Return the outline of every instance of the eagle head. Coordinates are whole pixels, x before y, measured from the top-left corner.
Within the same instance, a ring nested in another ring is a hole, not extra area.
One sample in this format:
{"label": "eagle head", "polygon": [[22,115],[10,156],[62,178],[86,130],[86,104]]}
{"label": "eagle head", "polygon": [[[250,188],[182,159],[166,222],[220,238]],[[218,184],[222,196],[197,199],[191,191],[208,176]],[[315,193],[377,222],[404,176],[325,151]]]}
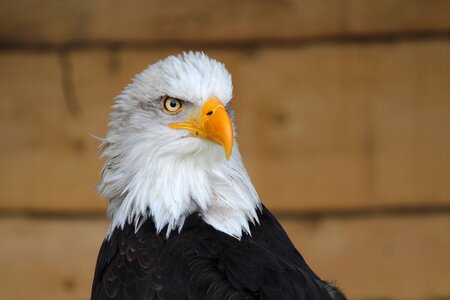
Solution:
{"label": "eagle head", "polygon": [[168,236],[173,229],[181,229],[186,217],[194,212],[200,214],[205,221],[217,229],[238,238],[245,232],[249,232],[248,222],[257,222],[256,209],[261,207],[258,197],[243,165],[235,139],[235,119],[230,103],[232,96],[232,85],[231,76],[223,64],[199,52],[189,52],[176,56],[170,56],[146,68],[116,97],[110,117],[110,128],[106,137],[102,142],[103,155],[107,158],[98,187],[103,196],[111,200],[107,211],[112,219],[110,231],[119,226],[134,222],[137,229],[142,222],[151,216],[159,232],[166,226]]}

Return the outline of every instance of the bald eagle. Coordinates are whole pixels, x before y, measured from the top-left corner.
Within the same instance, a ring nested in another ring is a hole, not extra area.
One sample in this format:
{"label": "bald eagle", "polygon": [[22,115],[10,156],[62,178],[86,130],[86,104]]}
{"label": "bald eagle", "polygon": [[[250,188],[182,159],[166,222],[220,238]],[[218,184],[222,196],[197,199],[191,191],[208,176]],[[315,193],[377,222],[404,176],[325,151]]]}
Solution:
{"label": "bald eagle", "polygon": [[337,288],[319,278],[310,268],[294,246],[277,220],[260,201],[243,164],[235,138],[235,118],[230,102],[232,95],[232,78],[223,64],[201,53],[188,52],[177,56],[171,56],[152,65],[136,76],[115,100],[110,118],[110,128],[101,145],[103,156],[107,158],[98,188],[102,196],[109,199],[108,214],[112,222],[99,252],[93,282],[92,299],[346,299]]}

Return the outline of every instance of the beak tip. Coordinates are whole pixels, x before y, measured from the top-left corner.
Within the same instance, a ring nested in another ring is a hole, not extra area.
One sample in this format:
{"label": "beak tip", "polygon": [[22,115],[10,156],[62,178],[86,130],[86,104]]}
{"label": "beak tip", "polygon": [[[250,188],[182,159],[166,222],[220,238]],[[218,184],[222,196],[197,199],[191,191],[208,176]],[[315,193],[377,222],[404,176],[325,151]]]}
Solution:
{"label": "beak tip", "polygon": [[231,153],[226,153],[226,157],[227,161],[229,161],[231,157]]}

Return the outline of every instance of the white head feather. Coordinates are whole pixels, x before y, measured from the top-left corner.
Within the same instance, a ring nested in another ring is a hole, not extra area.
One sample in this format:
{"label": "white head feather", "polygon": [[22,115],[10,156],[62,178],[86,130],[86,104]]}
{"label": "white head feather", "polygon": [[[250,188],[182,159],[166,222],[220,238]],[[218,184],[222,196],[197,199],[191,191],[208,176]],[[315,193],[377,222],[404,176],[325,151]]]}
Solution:
{"label": "white head feather", "polygon": [[[125,223],[134,223],[136,228],[150,216],[153,220],[159,233],[167,225],[167,237],[173,229],[181,229],[187,216],[193,213],[199,213],[205,222],[217,229],[239,239],[245,233],[249,233],[249,222],[258,222],[256,210],[262,208],[258,196],[243,165],[237,144],[234,144],[230,161],[226,160],[223,148],[219,145],[200,138],[186,136],[187,131],[170,128],[168,124],[186,119],[194,112],[198,111],[206,100],[213,97],[219,100],[225,105],[234,125],[234,114],[229,103],[232,97],[232,86],[231,77],[224,65],[202,53],[189,52],[178,56],[171,56],[150,66],[138,75],[134,79],[116,99],[110,118],[110,129],[102,144],[103,156],[107,157],[99,187],[102,196],[110,199],[108,214],[112,220],[108,237],[117,226],[123,227]],[[167,114],[162,108],[161,101],[164,95],[184,100],[187,105],[182,113],[175,115]]]}

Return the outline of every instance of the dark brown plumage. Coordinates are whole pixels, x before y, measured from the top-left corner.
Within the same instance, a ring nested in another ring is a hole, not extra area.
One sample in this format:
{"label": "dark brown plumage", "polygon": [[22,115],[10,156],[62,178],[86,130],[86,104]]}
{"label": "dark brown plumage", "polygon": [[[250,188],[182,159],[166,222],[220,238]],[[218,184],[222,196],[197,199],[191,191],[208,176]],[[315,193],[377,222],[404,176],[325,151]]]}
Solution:
{"label": "dark brown plumage", "polygon": [[128,224],[122,229],[116,228],[109,240],[105,240],[100,251],[96,268],[92,292],[92,299],[250,299],[346,299],[337,289],[315,275],[295,248],[280,225],[265,207],[259,214],[260,224],[251,225],[252,236],[245,235],[239,240],[217,230],[207,224],[196,214],[189,217],[180,233],[173,231],[167,240],[164,234],[157,234],[153,223],[149,217],[135,234],[133,225]]}

